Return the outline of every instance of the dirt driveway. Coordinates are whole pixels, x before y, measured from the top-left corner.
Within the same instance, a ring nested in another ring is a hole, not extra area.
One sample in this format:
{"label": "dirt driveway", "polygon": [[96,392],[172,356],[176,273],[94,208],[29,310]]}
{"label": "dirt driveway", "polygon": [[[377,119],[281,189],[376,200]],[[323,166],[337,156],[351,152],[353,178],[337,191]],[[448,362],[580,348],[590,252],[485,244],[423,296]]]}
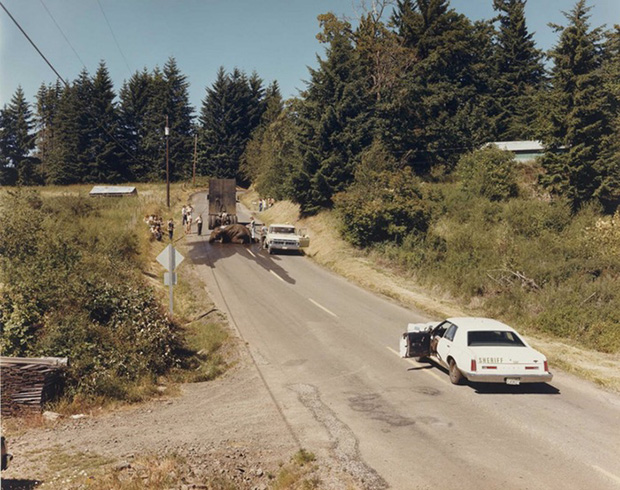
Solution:
{"label": "dirt driveway", "polygon": [[[121,473],[125,471],[143,471],[144,488],[156,488],[149,485],[147,468],[137,462],[141,457],[149,455],[157,459],[173,456],[184,464],[177,469],[180,484],[172,488],[269,488],[283,465],[300,449],[277,410],[258,373],[240,345],[241,359],[237,366],[216,381],[184,385],[181,396],[160,399],[141,405],[99,415],[90,414],[82,418],[64,418],[41,427],[24,431],[10,440],[10,450],[15,458],[10,468],[3,473],[2,488],[88,488],[88,477],[104,468]],[[315,465],[315,477],[321,480],[320,488],[353,488],[347,478],[325,462],[317,461]]]}

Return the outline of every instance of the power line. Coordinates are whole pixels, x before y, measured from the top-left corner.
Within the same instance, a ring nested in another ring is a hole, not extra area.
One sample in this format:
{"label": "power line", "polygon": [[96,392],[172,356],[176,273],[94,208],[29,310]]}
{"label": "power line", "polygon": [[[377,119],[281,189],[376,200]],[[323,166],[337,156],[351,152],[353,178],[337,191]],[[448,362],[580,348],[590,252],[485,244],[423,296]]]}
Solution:
{"label": "power line", "polygon": [[63,83],[68,89],[69,85],[66,81],[58,72],[54,67],[43,54],[32,40],[17,21],[11,14],[0,0],[0,5],[15,24],[30,43],[56,75]]}
{"label": "power line", "polygon": [[77,52],[65,34],[63,30],[58,23],[52,14],[43,1],[44,0],[40,0],[40,2],[54,23],[64,38],[67,43],[71,48],[78,59],[81,63],[83,67],[86,67],[86,65]]}
{"label": "power line", "polygon": [[98,4],[112,36],[121,55],[123,59],[130,74],[131,74],[132,71],[127,60],[113,31],[110,23],[100,2],[100,0],[96,0]]}
{"label": "power line", "polygon": [[[67,81],[63,78],[51,63],[47,59],[21,26],[4,5],[1,0],[0,1],[0,5],[35,49],[62,82],[67,89],[71,88]],[[138,163],[143,164],[147,163],[140,160],[136,157],[117,139],[115,135],[106,128],[99,120],[95,118],[96,125],[106,133],[118,146],[125,153],[133,160]]]}

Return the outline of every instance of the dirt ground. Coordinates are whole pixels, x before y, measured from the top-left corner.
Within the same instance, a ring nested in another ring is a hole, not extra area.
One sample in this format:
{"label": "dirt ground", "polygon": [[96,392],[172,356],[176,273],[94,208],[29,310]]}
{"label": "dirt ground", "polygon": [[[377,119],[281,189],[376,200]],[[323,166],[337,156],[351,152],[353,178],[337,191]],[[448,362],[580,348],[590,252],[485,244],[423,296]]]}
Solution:
{"label": "dirt ground", "polygon": [[[143,485],[130,488],[161,488],[152,477],[147,458],[157,462],[170,457],[177,463],[174,468],[177,482],[169,488],[214,488],[265,489],[273,487],[282,469],[300,449],[295,442],[242,346],[239,346],[240,360],[236,367],[215,381],[183,385],[181,396],[160,398],[143,405],[125,408],[108,413],[90,413],[80,418],[65,417],[38,427],[19,431],[10,436],[10,451],[15,457],[9,469],[3,473],[2,489],[32,488],[51,489],[92,488],[90,482],[103,471],[111,472],[116,480],[122,481],[138,474]],[[356,488],[350,478],[329,462],[316,460],[306,472],[305,478],[317,485],[306,488]]]}

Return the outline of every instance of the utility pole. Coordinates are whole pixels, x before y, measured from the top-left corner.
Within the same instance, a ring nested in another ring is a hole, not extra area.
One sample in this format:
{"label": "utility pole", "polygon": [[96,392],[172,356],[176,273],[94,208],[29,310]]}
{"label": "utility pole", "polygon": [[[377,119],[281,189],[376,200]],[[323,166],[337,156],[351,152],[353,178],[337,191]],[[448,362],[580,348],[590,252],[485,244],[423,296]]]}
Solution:
{"label": "utility pole", "polygon": [[195,181],[196,177],[196,171],[197,151],[197,142],[198,136],[196,132],[195,137],[194,152],[193,171],[193,187],[197,186],[196,185]]}
{"label": "utility pole", "polygon": [[166,139],[166,178],[167,200],[167,206],[170,210],[170,187],[169,164],[169,132],[168,119],[168,115],[166,115],[165,135]]}

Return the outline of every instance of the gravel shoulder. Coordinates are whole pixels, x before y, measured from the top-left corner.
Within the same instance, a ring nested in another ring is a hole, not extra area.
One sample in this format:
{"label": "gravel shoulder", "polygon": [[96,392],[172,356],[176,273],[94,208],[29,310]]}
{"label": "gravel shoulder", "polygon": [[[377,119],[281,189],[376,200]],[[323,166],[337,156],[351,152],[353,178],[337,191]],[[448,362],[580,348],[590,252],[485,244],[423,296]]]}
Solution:
{"label": "gravel shoulder", "polygon": [[[184,463],[173,470],[179,473],[180,484],[171,488],[229,488],[250,489],[271,488],[280,470],[299,449],[243,347],[239,344],[240,359],[236,366],[214,381],[183,385],[181,396],[160,398],[138,406],[132,406],[106,413],[90,413],[81,418],[66,417],[10,436],[10,449],[15,458],[9,470],[3,472],[3,488],[90,488],[88,481],[97,471],[106,470],[121,473],[134,470],[148,472],[137,460],[148,456],[156,460],[172,457]],[[311,471],[312,477],[324,483],[319,488],[354,488],[346,476],[331,468],[329,462],[317,460]],[[59,466],[58,460],[63,458],[74,463]],[[143,488],[153,488],[145,475]],[[220,486],[212,486],[217,479]]]}

